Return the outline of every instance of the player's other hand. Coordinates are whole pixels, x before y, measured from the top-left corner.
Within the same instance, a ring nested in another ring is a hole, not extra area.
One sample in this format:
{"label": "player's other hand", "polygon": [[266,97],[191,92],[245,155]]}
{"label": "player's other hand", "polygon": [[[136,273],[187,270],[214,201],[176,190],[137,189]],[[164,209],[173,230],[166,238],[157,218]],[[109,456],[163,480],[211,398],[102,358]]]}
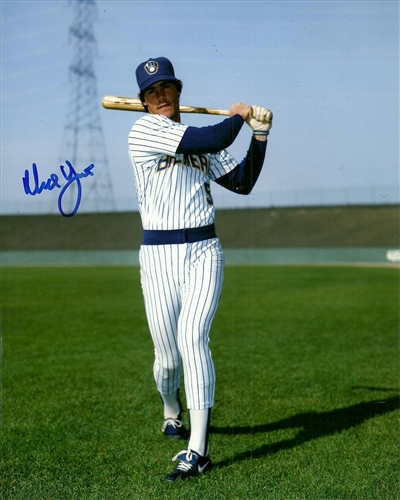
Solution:
{"label": "player's other hand", "polygon": [[267,134],[272,126],[273,115],[272,111],[266,108],[254,105],[250,109],[250,114],[246,120],[247,124],[251,127],[254,132],[259,132],[262,134]]}
{"label": "player's other hand", "polygon": [[229,116],[234,116],[235,114],[239,114],[243,119],[245,121],[249,118],[251,109],[248,105],[238,102],[240,103],[232,104],[229,110]]}

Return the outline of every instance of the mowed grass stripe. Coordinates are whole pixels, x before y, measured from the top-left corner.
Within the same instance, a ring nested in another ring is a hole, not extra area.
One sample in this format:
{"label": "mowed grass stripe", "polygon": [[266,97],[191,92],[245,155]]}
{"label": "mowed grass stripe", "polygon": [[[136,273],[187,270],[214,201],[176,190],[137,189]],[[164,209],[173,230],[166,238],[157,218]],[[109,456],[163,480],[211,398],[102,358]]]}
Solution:
{"label": "mowed grass stripe", "polygon": [[217,390],[211,441],[214,469],[207,475],[184,483],[169,485],[161,480],[174,464],[169,460],[183,445],[166,441],[161,434],[162,413],[152,377],[153,350],[145,317],[137,267],[28,268],[2,268],[3,388],[2,462],[1,485],[2,499],[170,499],[174,498],[231,499],[399,499],[399,270],[390,268],[333,267],[270,267],[228,266],[220,307],[211,332],[211,345],[217,373]]}

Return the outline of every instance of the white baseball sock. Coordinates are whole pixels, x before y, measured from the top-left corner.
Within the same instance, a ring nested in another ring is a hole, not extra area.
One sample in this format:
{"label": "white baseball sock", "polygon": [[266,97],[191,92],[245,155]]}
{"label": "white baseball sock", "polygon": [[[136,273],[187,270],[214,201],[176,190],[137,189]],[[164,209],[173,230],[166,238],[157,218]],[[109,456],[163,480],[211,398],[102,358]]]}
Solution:
{"label": "white baseball sock", "polygon": [[209,427],[211,415],[211,408],[207,409],[201,410],[189,410],[190,426],[190,436],[188,446],[189,449],[194,451],[198,453],[202,456],[208,456],[208,441]]}
{"label": "white baseball sock", "polygon": [[180,408],[178,398],[178,391],[174,391],[173,393],[169,394],[160,394],[163,402],[164,410],[164,419],[171,418],[177,419],[180,412]]}

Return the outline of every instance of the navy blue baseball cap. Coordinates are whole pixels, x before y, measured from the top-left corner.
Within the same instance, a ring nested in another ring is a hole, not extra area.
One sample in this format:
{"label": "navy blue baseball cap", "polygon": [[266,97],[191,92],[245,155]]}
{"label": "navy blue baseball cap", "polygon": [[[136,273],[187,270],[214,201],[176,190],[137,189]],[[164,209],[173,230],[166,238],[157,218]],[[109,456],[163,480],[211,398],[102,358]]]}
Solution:
{"label": "navy blue baseball cap", "polygon": [[173,81],[177,81],[172,63],[166,57],[159,57],[150,59],[140,64],[136,70],[136,76],[138,85],[141,92],[151,85],[159,81],[168,80]]}

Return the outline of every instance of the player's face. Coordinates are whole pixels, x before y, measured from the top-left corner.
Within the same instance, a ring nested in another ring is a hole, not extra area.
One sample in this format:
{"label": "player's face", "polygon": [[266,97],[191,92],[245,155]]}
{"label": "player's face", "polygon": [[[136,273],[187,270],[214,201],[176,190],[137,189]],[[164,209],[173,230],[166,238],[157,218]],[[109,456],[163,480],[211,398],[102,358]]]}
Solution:
{"label": "player's face", "polygon": [[178,122],[180,121],[179,102],[179,93],[174,83],[167,81],[160,81],[147,88],[144,92],[144,104],[147,108],[150,114],[160,114]]}

